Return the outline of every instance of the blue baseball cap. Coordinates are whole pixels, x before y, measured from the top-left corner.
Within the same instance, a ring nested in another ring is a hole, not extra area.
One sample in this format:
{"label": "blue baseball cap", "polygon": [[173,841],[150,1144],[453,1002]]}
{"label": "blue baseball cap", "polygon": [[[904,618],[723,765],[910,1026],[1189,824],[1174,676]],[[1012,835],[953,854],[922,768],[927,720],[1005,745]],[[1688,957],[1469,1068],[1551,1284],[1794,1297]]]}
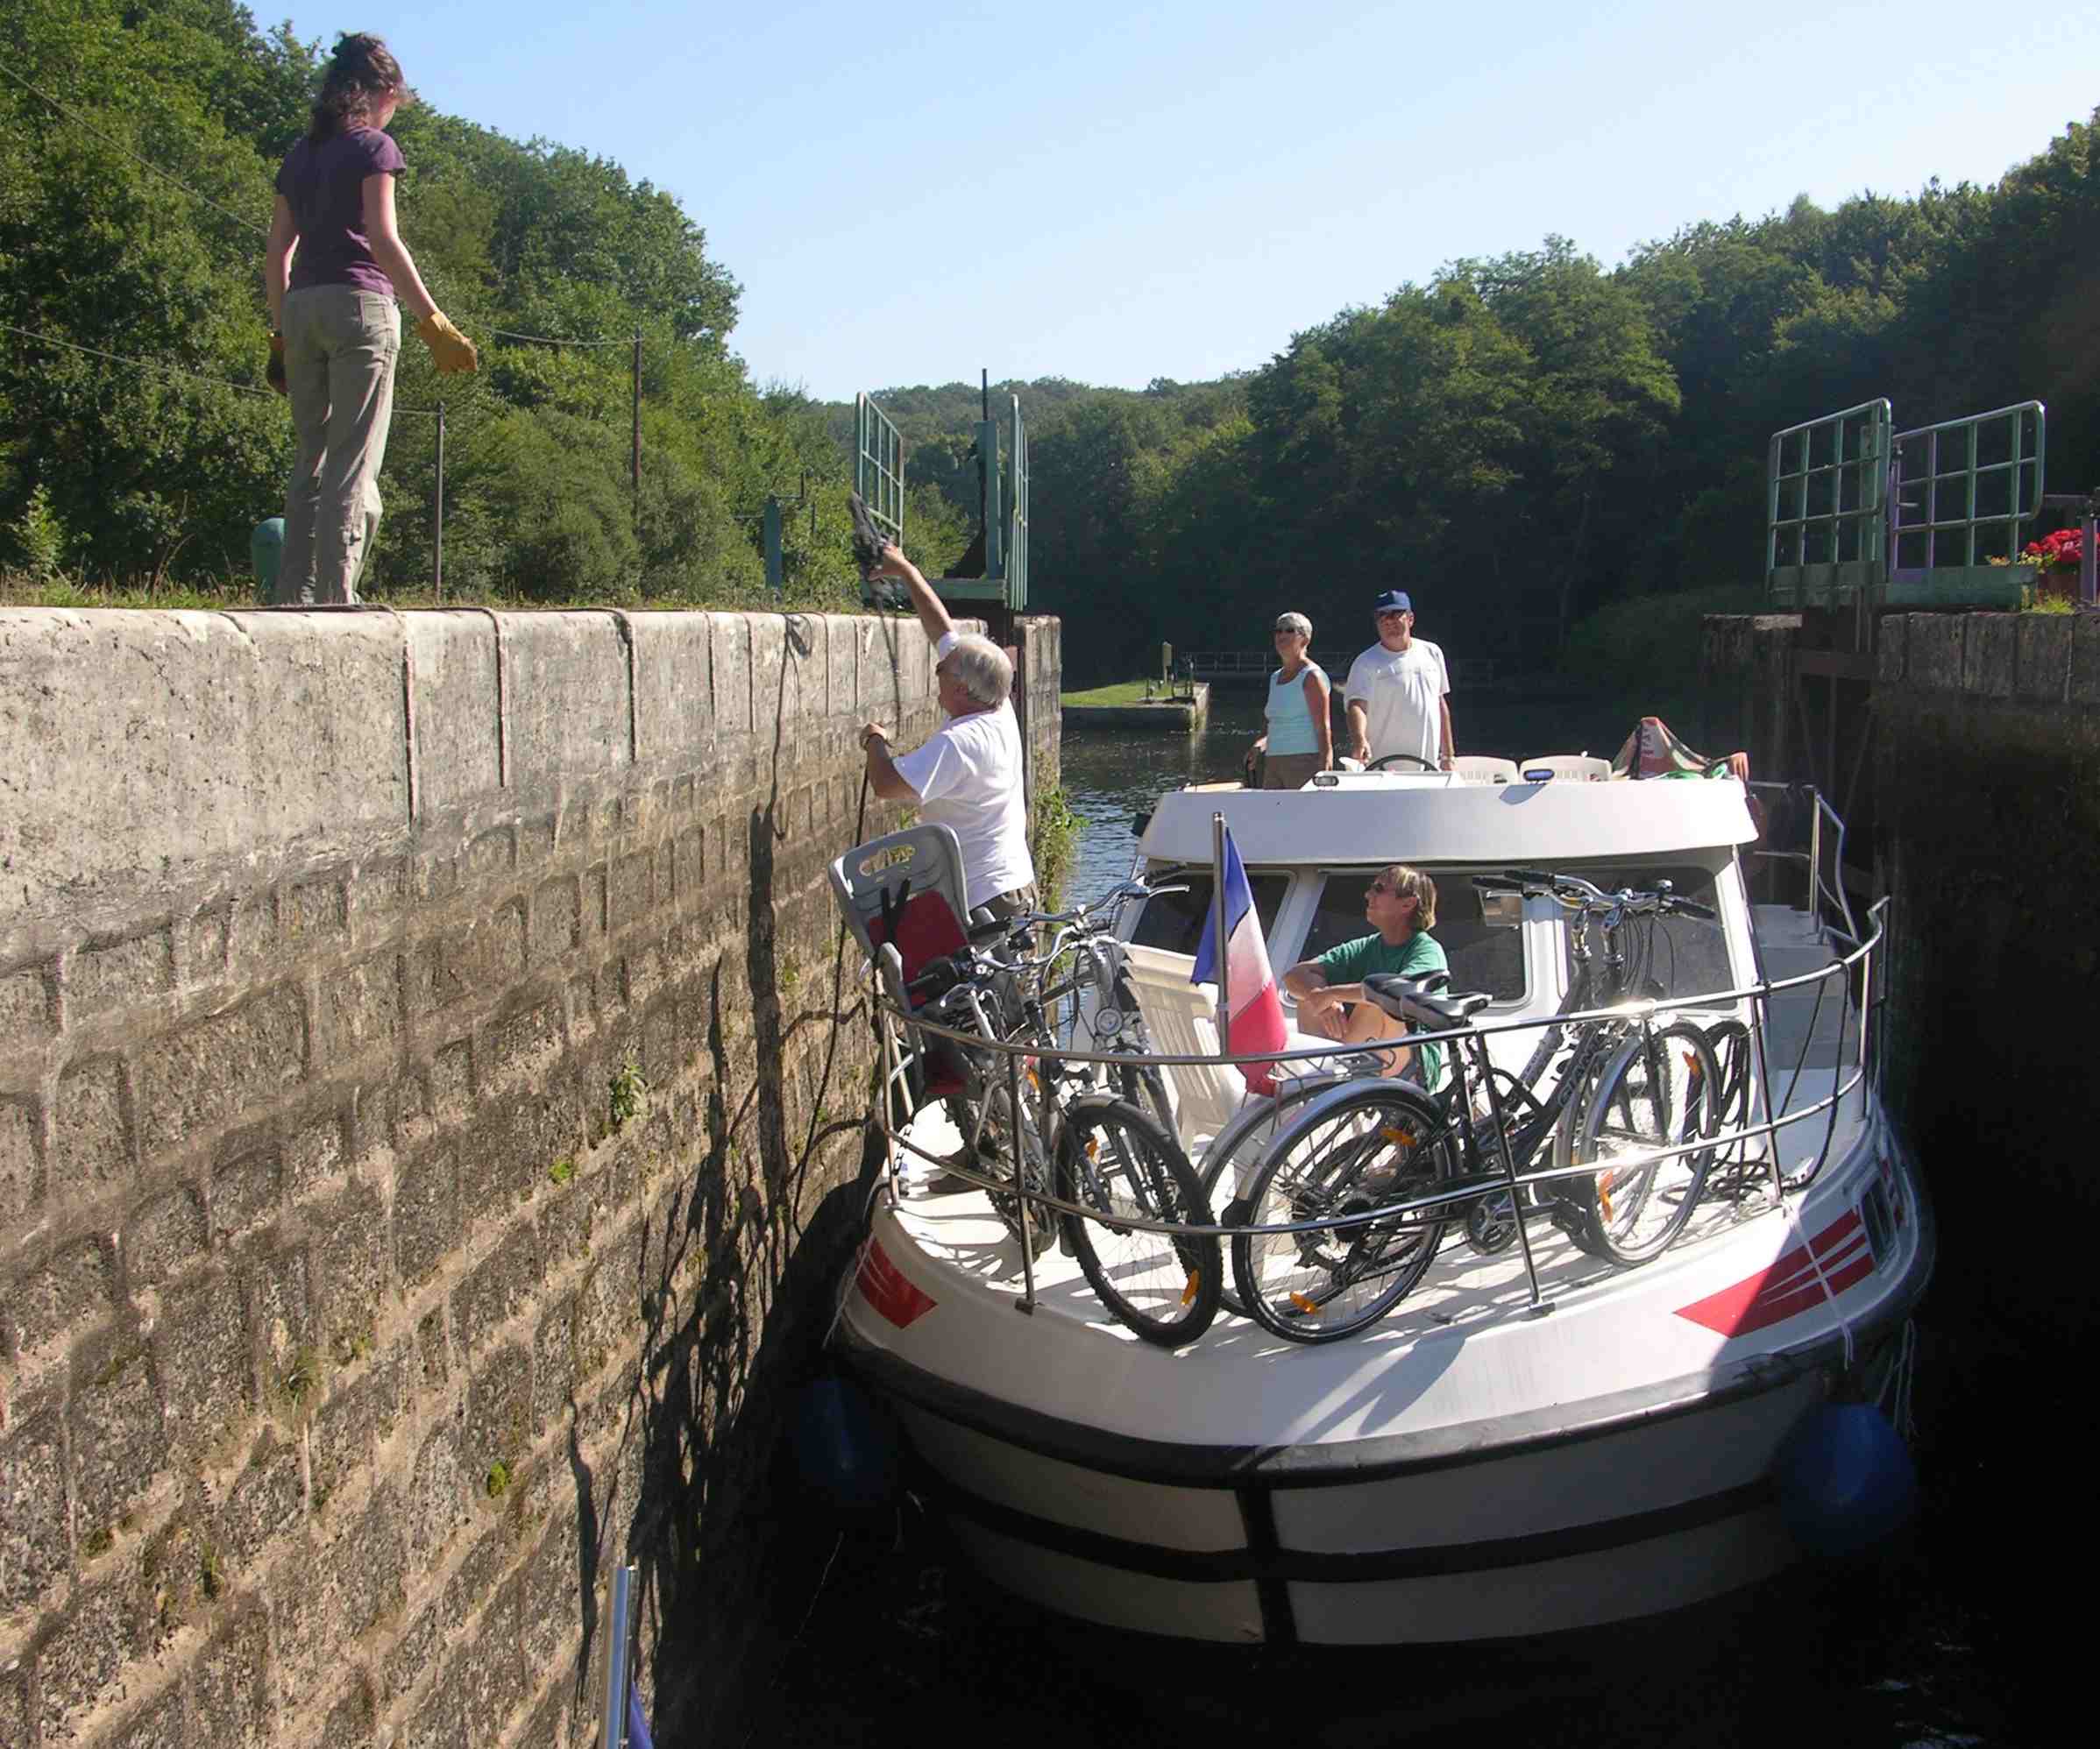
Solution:
{"label": "blue baseball cap", "polygon": [[1394,612],[1413,612],[1409,595],[1404,591],[1394,590],[1386,591],[1379,596],[1373,605],[1374,615]]}

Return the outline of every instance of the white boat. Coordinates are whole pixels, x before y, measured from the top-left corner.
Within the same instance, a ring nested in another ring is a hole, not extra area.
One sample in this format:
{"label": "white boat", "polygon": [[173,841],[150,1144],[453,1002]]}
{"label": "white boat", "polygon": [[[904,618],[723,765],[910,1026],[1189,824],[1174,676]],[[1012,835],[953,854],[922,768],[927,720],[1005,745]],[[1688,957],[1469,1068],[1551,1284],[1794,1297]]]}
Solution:
{"label": "white boat", "polygon": [[[1570,973],[1561,912],[1535,898],[1515,924],[1491,923],[1467,877],[1520,867],[1580,874],[1608,888],[1666,879],[1719,912],[1713,924],[1668,918],[1655,970],[1695,1017],[1756,1019],[1764,1046],[1751,1115],[1766,1168],[1703,1202],[1681,1239],[1645,1267],[1612,1268],[1540,1221],[1529,1224],[1535,1275],[1516,1248],[1486,1257],[1450,1236],[1422,1283],[1373,1329],[1325,1347],[1297,1346],[1229,1314],[1184,1349],[1153,1347],[1114,1321],[1059,1250],[1035,1260],[1030,1293],[1019,1250],[982,1193],[920,1194],[919,1154],[900,1147],[843,1302],[840,1328],[848,1368],[895,1409],[963,1545],[994,1581],[1056,1611],[1122,1628],[1210,1641],[1381,1644],[1483,1639],[1574,1629],[1681,1607],[1761,1580],[1800,1554],[1776,1499],[1775,1467],[1790,1436],[1827,1401],[1892,1399],[1907,1381],[1908,1318],[1933,1267],[1933,1229],[1917,1172],[1874,1091],[1871,918],[1861,928],[1820,880],[1820,853],[1795,861],[1810,908],[1753,903],[1756,830],[1737,781],[1512,781],[1499,768],[1482,775],[1330,776],[1295,793],[1197,787],[1165,797],[1141,835],[1141,869],[1188,882],[1186,896],[1154,900],[1127,930],[1163,955],[1192,950],[1209,901],[1213,811],[1223,812],[1248,872],[1277,968],[1364,929],[1359,896],[1371,874],[1399,860],[1437,876],[1452,988],[1494,994],[1479,1022],[1546,1022],[1560,1006]],[[1199,1158],[1214,1081],[1174,1071],[1183,1142]],[[902,1136],[936,1156],[955,1144],[936,1108]],[[1496,1033],[1496,1062],[1521,1066],[1536,1030]]]}

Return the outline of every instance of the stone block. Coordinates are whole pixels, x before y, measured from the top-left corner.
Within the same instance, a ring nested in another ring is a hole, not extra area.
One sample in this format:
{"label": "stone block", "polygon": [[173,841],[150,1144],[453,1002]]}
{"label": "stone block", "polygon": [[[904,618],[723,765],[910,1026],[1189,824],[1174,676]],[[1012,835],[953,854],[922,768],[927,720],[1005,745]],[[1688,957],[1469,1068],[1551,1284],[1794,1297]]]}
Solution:
{"label": "stone block", "polygon": [[0,929],[22,914],[74,907],[98,889],[132,890],[174,878],[201,862],[240,866],[260,846],[310,839],[338,842],[364,828],[394,829],[408,818],[401,629],[391,614],[309,616],[193,612],[0,608],[0,743],[13,751],[16,804],[0,811],[0,862],[11,871],[0,890]]}
{"label": "stone block", "polygon": [[241,979],[269,973],[278,945],[278,897],[273,891],[243,895],[234,902],[226,915],[226,972]]}
{"label": "stone block", "polygon": [[441,1304],[419,1320],[415,1335],[416,1370],[413,1376],[420,1390],[429,1395],[443,1391],[451,1377],[451,1356],[444,1308]]}
{"label": "stone block", "polygon": [[422,1147],[397,1170],[393,1213],[395,1267],[403,1289],[415,1290],[430,1278],[457,1242],[460,1229],[457,1158],[453,1146],[448,1143]]}
{"label": "stone block", "polygon": [[199,1741],[218,1749],[265,1749],[270,1741],[273,1710],[269,1686],[268,1622],[264,1608],[253,1603],[234,1612],[194,1666],[192,1690]]}
{"label": "stone block", "polygon": [[279,895],[279,946],[305,950],[337,945],[348,929],[347,906],[343,880],[331,876],[286,886]]}
{"label": "stone block", "polygon": [[340,1694],[328,1707],[323,1723],[311,1741],[311,1749],[367,1749],[374,1742],[378,1719],[377,1702],[369,1680],[362,1672],[353,1669]]}
{"label": "stone block", "polygon": [[390,1274],[385,1207],[379,1191],[365,1183],[352,1181],[339,1194],[306,1206],[304,1213],[323,1345],[341,1362],[371,1343],[389,1295]]}
{"label": "stone block", "polygon": [[500,1344],[486,1356],[469,1378],[461,1450],[470,1476],[485,1477],[491,1464],[500,1460],[514,1467],[532,1445],[530,1354],[521,1342]]}
{"label": "stone block", "polygon": [[536,1083],[523,1086],[503,1098],[483,1101],[475,1125],[459,1141],[459,1189],[462,1211],[470,1219],[501,1214],[548,1184],[550,1171],[563,1158],[573,1159],[581,1151],[583,1123],[575,1080],[567,1074],[550,1073]]}
{"label": "stone block", "polygon": [[398,1605],[406,1590],[404,1502],[394,1488],[376,1486],[363,1511],[342,1527],[321,1552],[320,1564],[326,1590],[324,1609],[342,1642],[347,1643]]}
{"label": "stone block", "polygon": [[547,1307],[540,1318],[534,1336],[532,1427],[542,1434],[560,1426],[574,1377],[573,1326],[576,1303],[572,1296],[563,1296]]}
{"label": "stone block", "polygon": [[96,1192],[129,1180],[133,1163],[129,1129],[125,1122],[125,1071],[120,1060],[104,1058],[68,1065],[60,1075],[53,1115],[48,1193],[53,1205],[67,1207]]}
{"label": "stone block", "polygon": [[550,804],[561,779],[612,777],[631,764],[628,659],[620,627],[603,613],[567,612],[500,615],[507,656],[506,708],[509,717],[510,789],[529,809]]}
{"label": "stone block", "polygon": [[1963,616],[1964,635],[1962,690],[1979,697],[2010,697],[2014,689],[2018,614],[1979,612]]}
{"label": "stone block", "polygon": [[65,1479],[64,1432],[54,1395],[17,1399],[0,1438],[0,1524],[5,1524],[5,1559],[0,1561],[0,1620],[33,1605],[49,1586],[69,1572],[71,1562]]}
{"label": "stone block", "polygon": [[479,1723],[491,1734],[503,1727],[523,1705],[528,1695],[525,1668],[518,1642],[518,1590],[514,1582],[500,1585],[485,1603],[482,1618],[457,1648],[448,1664],[447,1681],[458,1691],[467,1719]]}
{"label": "stone block", "polygon": [[635,852],[614,860],[610,871],[610,929],[621,931],[645,919],[653,905],[653,859],[648,852]]}
{"label": "stone block", "polygon": [[216,1446],[246,1420],[255,1406],[254,1366],[238,1282],[216,1268],[164,1292],[153,1337],[171,1438],[195,1452]]}
{"label": "stone block", "polygon": [[116,1305],[117,1273],[115,1256],[100,1236],[87,1236],[66,1243],[36,1262],[27,1264],[0,1297],[0,1307],[13,1322],[16,1338],[25,1351],[39,1349],[68,1331],[106,1314]]}
{"label": "stone block", "polygon": [[119,1331],[74,1350],[70,1413],[75,1512],[81,1526],[98,1528],[112,1526],[162,1471],[167,1454],[167,1436],[145,1343],[136,1336]]}
{"label": "stone block", "polygon": [[0,1675],[0,1742],[24,1749],[32,1743],[31,1712],[28,1703],[25,1675],[17,1674],[12,1668]]}
{"label": "stone block", "polygon": [[526,964],[526,918],[522,898],[505,904],[446,938],[442,945],[436,999],[442,1006],[465,1000],[489,1002],[502,993],[522,974]]}
{"label": "stone block", "polygon": [[210,1227],[213,1245],[222,1245],[277,1215],[281,1201],[283,1181],[282,1158],[273,1139],[252,1136],[241,1137],[212,1170],[209,1190]]}
{"label": "stone block", "polygon": [[297,1533],[304,1522],[304,1488],[300,1449],[296,1444],[279,1437],[266,1427],[259,1446],[231,1484],[214,1517],[213,1546],[233,1573],[249,1573],[259,1565],[265,1550],[279,1537]]}
{"label": "stone block", "polygon": [[725,752],[741,748],[754,725],[750,620],[744,614],[709,613],[713,717],[717,741]]}
{"label": "stone block", "polygon": [[305,1073],[307,1032],[304,1005],[296,988],[287,984],[229,1011],[181,1026],[145,1053],[139,1071],[142,1148],[148,1158],[234,1116],[252,1116],[273,1096],[297,1085]]}
{"label": "stone block", "polygon": [[400,956],[389,950],[344,968],[323,974],[319,979],[316,1002],[316,1062],[324,1073],[332,1073],[366,1047],[392,1049],[400,1033],[402,1007],[402,974]]}
{"label": "stone block", "polygon": [[483,1026],[475,1044],[476,1080],[483,1099],[543,1080],[558,1060],[564,1045],[564,1009],[558,998],[550,998],[490,1020]]}
{"label": "stone block", "polygon": [[283,1148],[282,1159],[285,1190],[293,1200],[301,1200],[316,1186],[338,1175],[350,1154],[353,1113],[339,1108],[299,1123],[293,1129]]}
{"label": "stone block", "polygon": [[530,1219],[521,1217],[507,1227],[488,1256],[471,1272],[452,1296],[452,1326],[462,1349],[470,1361],[489,1345],[515,1312],[528,1302],[543,1277],[543,1265],[538,1233]]}
{"label": "stone block", "polygon": [[426,816],[451,810],[500,790],[500,726],[497,620],[481,612],[417,612],[403,615],[415,703],[415,739],[420,808]]}
{"label": "stone block", "polygon": [[428,1076],[430,1115],[436,1123],[448,1126],[463,1122],[472,1114],[474,1087],[472,1040],[459,1039],[438,1051],[433,1059]]}
{"label": "stone block", "polygon": [[45,1744],[67,1744],[88,1733],[97,1710],[120,1699],[127,1664],[150,1652],[159,1636],[159,1624],[145,1598],[145,1589],[135,1551],[115,1565],[115,1571],[82,1587],[68,1614],[42,1642],[36,1659]]}
{"label": "stone block", "polygon": [[40,1190],[40,1172],[38,1140],[40,1123],[38,1104],[28,1099],[0,1099],[0,1230],[26,1217],[37,1204]]}
{"label": "stone block", "polygon": [[680,912],[691,913],[699,909],[706,879],[706,835],[704,826],[697,823],[681,830],[671,846],[672,867],[672,896]]}
{"label": "stone block", "polygon": [[74,1024],[111,1010],[125,1009],[167,992],[174,985],[174,950],[173,928],[166,926],[127,938],[93,942],[75,950],[67,962],[65,977],[68,1020]]}
{"label": "stone block", "polygon": [[1907,675],[1910,686],[1925,690],[1954,691],[1962,687],[1964,643],[1962,615],[1944,613],[1918,613],[1908,616],[1907,648]]}
{"label": "stone block", "polygon": [[440,1604],[434,1603],[416,1612],[394,1639],[380,1667],[382,1694],[394,1700],[411,1691],[432,1672],[439,1650],[445,1612]]}
{"label": "stone block", "polygon": [[514,863],[515,847],[514,829],[507,824],[479,833],[468,845],[461,860],[462,878],[469,887],[481,887],[499,883],[512,872]]}
{"label": "stone block", "polygon": [[[110,1749],[189,1749],[196,1741],[192,1734],[183,1692],[180,1685],[172,1685],[159,1696],[131,1713],[104,1740]],[[0,1732],[0,1740],[17,1741]],[[18,1741],[27,1743],[26,1735]]]}
{"label": "stone block", "polygon": [[54,974],[50,967],[32,967],[0,974],[0,1037],[16,1042],[18,1046],[42,1044],[54,1030]]}
{"label": "stone block", "polygon": [[[1877,683],[1884,688],[1901,684],[1905,674],[1907,614],[1891,614],[1881,617],[1875,625]],[[1715,622],[1708,619],[1709,627]]]}
{"label": "stone block", "polygon": [[712,627],[707,615],[692,613],[643,613],[628,616],[634,644],[636,727],[642,761],[693,764],[709,758],[713,742],[713,706],[712,669]]}
{"label": "stone block", "polygon": [[428,1570],[457,1532],[471,1522],[472,1490],[483,1486],[488,1461],[472,1470],[462,1451],[462,1431],[450,1421],[442,1421],[431,1428],[419,1451],[403,1506],[410,1566],[418,1570]]}
{"label": "stone block", "polygon": [[2017,616],[2017,694],[2023,698],[2048,702],[2061,702],[2068,698],[2073,626],[2072,616],[2026,613]]}
{"label": "stone block", "polygon": [[316,1411],[309,1447],[316,1512],[322,1512],[344,1482],[371,1461],[376,1445],[391,1435],[410,1407],[417,1364],[414,1349],[405,1342],[355,1372],[339,1371],[330,1377],[329,1395]]}
{"label": "stone block", "polygon": [[280,1399],[297,1408],[317,1388],[318,1357],[315,1351],[309,1267],[303,1246],[260,1241],[248,1245],[239,1259],[257,1353],[265,1379]]}
{"label": "stone block", "polygon": [[556,959],[573,949],[581,935],[581,899],[576,876],[564,874],[543,882],[534,891],[530,905],[528,945],[529,962],[536,965]]}
{"label": "stone block", "polygon": [[355,870],[344,885],[347,924],[352,941],[361,945],[392,937],[398,931],[410,898],[410,864],[407,857],[384,858]]}
{"label": "stone block", "polygon": [[2073,618],[2068,697],[2070,703],[2089,706],[2100,706],[2100,616],[2081,612]]}
{"label": "stone block", "polygon": [[203,1199],[194,1186],[181,1184],[147,1200],[128,1224],[124,1241],[129,1279],[135,1286],[157,1285],[203,1253],[207,1243],[207,1228]]}

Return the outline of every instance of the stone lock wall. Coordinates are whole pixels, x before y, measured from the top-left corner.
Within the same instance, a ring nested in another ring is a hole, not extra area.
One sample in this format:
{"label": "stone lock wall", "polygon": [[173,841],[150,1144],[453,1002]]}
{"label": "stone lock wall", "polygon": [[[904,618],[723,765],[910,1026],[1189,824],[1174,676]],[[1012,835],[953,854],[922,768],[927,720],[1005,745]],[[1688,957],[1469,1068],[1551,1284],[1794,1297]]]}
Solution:
{"label": "stone lock wall", "polygon": [[[857,1212],[871,1056],[868,1021],[822,876],[832,854],[896,823],[896,811],[860,805],[856,725],[872,715],[916,740],[934,721],[928,647],[910,621],[772,614],[145,613],[0,610],[0,1745],[585,1745],[597,1739],[608,1574],[621,1561],[641,1564],[639,1676],[662,1743],[706,1742],[734,1711],[763,1610],[770,1461],[787,1390],[821,1337]],[[1055,622],[1023,622],[1034,785],[1056,780]]]}

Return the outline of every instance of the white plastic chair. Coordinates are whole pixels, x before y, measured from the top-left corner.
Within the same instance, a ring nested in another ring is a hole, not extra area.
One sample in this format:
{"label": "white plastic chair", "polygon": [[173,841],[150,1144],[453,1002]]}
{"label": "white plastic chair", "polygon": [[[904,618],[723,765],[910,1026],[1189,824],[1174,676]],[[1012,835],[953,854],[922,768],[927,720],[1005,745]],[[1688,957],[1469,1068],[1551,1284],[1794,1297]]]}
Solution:
{"label": "white plastic chair", "polygon": [[1519,782],[1519,770],[1515,761],[1502,757],[1481,754],[1465,754],[1454,757],[1453,768],[1456,774],[1466,782],[1500,784]]}
{"label": "white plastic chair", "polygon": [[1562,779],[1602,782],[1610,780],[1613,767],[1610,761],[1585,754],[1539,755],[1525,760],[1521,768],[1523,781],[1535,781],[1534,773],[1547,773],[1547,780]]}
{"label": "white plastic chair", "polygon": [[[1215,983],[1192,984],[1193,956],[1128,943],[1124,949],[1140,1010],[1157,1051],[1166,1054],[1216,1055],[1221,1052]],[[1228,1064],[1162,1067],[1161,1073],[1175,1108],[1176,1127],[1193,1158],[1203,1142],[1221,1130],[1247,1095],[1241,1071]]]}

